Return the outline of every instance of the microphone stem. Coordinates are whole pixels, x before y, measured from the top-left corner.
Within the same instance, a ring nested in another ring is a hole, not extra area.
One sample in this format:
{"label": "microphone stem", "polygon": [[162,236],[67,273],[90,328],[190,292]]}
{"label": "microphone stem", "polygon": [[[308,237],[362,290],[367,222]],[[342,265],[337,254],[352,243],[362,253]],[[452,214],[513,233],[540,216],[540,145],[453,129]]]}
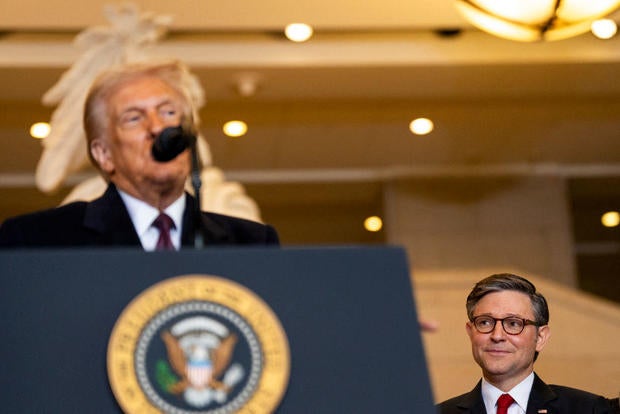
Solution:
{"label": "microphone stem", "polygon": [[201,195],[200,191],[201,189],[200,166],[196,146],[197,139],[193,139],[191,142],[190,149],[192,162],[191,180],[195,198],[193,217],[194,231],[194,249],[202,249],[204,246],[204,239],[202,221],[201,199]]}

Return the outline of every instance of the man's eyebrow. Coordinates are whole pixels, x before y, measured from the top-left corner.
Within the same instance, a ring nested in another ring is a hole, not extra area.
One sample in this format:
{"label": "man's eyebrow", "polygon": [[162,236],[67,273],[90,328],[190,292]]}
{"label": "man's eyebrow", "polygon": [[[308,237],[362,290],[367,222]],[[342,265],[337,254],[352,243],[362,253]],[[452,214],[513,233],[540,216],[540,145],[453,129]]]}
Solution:
{"label": "man's eyebrow", "polygon": [[157,105],[156,104],[156,108],[160,108],[164,106],[171,105],[175,107],[181,107],[181,104],[175,100],[169,99],[170,100],[163,101]]}
{"label": "man's eyebrow", "polygon": [[[140,104],[132,103],[126,107],[121,109],[119,113],[119,115],[123,114],[127,112],[136,111],[140,111],[140,112],[144,111],[144,109]],[[165,99],[155,105],[155,108],[159,108],[166,105],[172,105],[179,106],[181,105],[174,100],[175,99],[169,98],[165,98]]]}
{"label": "man's eyebrow", "polygon": [[124,113],[132,111],[141,111],[143,110],[139,107],[134,105],[135,106],[129,106],[125,108],[123,108],[120,112],[121,114]]}
{"label": "man's eyebrow", "polygon": [[142,113],[145,111],[135,106],[130,106],[128,107],[123,109],[115,115],[115,119],[120,119],[128,114],[134,113]]}
{"label": "man's eyebrow", "polygon": [[[527,319],[529,318],[521,315],[522,314],[516,313],[507,313],[501,318],[497,318],[500,319],[512,317],[523,318]],[[473,316],[474,317],[487,316],[491,317],[495,317],[493,313],[489,312],[485,313],[481,313]]]}

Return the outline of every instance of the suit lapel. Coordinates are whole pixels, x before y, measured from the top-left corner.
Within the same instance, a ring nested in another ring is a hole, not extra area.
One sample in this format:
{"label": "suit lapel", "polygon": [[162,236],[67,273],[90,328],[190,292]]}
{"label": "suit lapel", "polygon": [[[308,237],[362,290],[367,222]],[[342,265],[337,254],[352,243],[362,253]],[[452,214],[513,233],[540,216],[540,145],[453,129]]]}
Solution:
{"label": "suit lapel", "polygon": [[[97,234],[97,241],[104,245],[128,245],[141,246],[141,243],[125,206],[114,184],[109,184],[108,188],[101,197],[87,204],[83,225],[89,230]],[[231,236],[226,230],[203,213],[201,217],[201,223],[205,236],[205,244],[224,244],[230,241]],[[194,242],[194,223],[193,216],[195,201],[192,196],[186,193],[186,206],[183,216],[183,226],[181,241],[183,246],[192,246]]]}
{"label": "suit lapel", "polygon": [[[222,244],[230,241],[231,237],[227,231],[211,219],[203,212],[201,215],[201,224],[205,239],[204,241],[206,245],[211,244]],[[193,246],[194,242],[195,229],[194,218],[195,198],[186,193],[186,207],[183,216],[183,227],[181,240],[183,246]]]}
{"label": "suit lapel", "polygon": [[465,413],[474,414],[486,414],[486,409],[482,398],[481,385],[481,381],[479,381],[475,388],[470,392],[464,395],[461,400],[457,403],[457,407],[461,410],[463,410],[459,412]]}
{"label": "suit lapel", "polygon": [[125,206],[118,192],[113,184],[109,184],[108,188],[102,196],[87,205],[83,224],[86,228],[97,233],[101,244],[108,245],[127,245],[142,246]]}
{"label": "suit lapel", "polygon": [[557,397],[553,390],[535,374],[534,380],[528,401],[527,410],[527,414],[556,414],[560,413],[555,409],[553,402]]}
{"label": "suit lapel", "polygon": [[[560,414],[554,403],[557,397],[553,390],[535,374],[534,382],[529,396],[526,414]],[[486,409],[482,398],[481,385],[481,380],[470,393],[464,394],[460,400],[456,404],[461,413],[476,414],[486,414]]]}

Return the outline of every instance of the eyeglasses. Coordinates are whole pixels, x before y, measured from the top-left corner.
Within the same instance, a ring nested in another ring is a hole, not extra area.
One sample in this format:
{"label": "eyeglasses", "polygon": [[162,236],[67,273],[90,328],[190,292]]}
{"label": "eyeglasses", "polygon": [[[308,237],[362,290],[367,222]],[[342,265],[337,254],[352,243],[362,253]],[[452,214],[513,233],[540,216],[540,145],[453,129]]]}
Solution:
{"label": "eyeglasses", "polygon": [[511,335],[518,335],[523,331],[526,325],[540,326],[537,322],[531,320],[515,317],[513,316],[500,319],[485,315],[474,317],[472,321],[477,331],[484,334],[492,332],[495,328],[496,322],[500,321],[505,332]]}

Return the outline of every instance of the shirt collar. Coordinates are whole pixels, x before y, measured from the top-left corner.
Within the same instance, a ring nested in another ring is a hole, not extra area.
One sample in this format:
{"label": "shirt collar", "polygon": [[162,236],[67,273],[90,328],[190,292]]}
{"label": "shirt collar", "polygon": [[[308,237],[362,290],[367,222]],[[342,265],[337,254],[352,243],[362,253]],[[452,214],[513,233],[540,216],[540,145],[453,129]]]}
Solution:
{"label": "shirt collar", "polygon": [[[534,380],[534,374],[532,371],[527,377],[509,391],[508,392],[523,412],[527,412],[527,404]],[[482,379],[481,390],[483,399],[488,412],[496,413],[496,404],[499,397],[506,392],[499,389],[484,379]]]}
{"label": "shirt collar", "polygon": [[[159,210],[145,202],[130,195],[118,189],[118,191],[127,209],[136,231],[140,237],[145,234],[155,219],[160,214]],[[183,213],[185,208],[186,200],[185,194],[183,194],[162,212],[166,213],[174,222],[176,231],[181,232]]]}

